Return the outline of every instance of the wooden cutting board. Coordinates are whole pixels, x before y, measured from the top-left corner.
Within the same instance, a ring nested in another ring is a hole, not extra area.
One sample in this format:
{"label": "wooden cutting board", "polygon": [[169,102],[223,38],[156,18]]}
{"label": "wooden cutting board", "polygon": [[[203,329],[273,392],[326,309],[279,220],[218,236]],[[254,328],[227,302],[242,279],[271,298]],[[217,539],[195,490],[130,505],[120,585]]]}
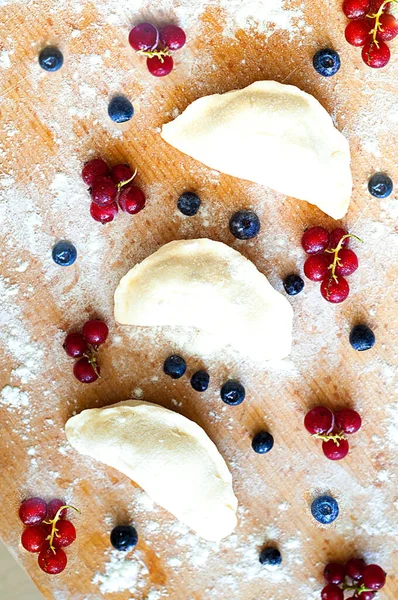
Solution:
{"label": "wooden cutting board", "polygon": [[[124,27],[106,16],[119,10],[117,3],[62,3],[47,1],[4,5],[0,22],[1,92],[1,196],[0,411],[1,491],[0,534],[47,599],[94,600],[110,593],[110,599],[237,600],[285,600],[318,598],[323,584],[322,571],[326,562],[361,555],[382,565],[390,576],[380,598],[396,598],[398,507],[396,445],[398,427],[397,406],[397,201],[395,193],[386,201],[375,200],[365,189],[370,174],[383,169],[398,181],[396,162],[398,46],[391,45],[393,57],[387,69],[372,72],[360,62],[360,52],[344,42],[345,19],[337,3],[305,2],[299,35],[276,29],[272,35],[237,29],[235,38],[225,35],[225,14],[216,7],[193,1],[187,47],[176,55],[177,68],[169,77],[157,81],[146,72],[144,60],[133,54],[126,41],[130,24],[139,20],[132,1]],[[191,390],[188,377],[173,383],[162,374],[163,358],[178,348],[164,332],[118,327],[112,317],[112,294],[123,273],[171,239],[203,237],[224,241],[250,258],[280,292],[285,275],[302,271],[301,231],[317,223],[332,228],[336,224],[318,209],[253,184],[215,173],[164,144],[158,129],[201,95],[240,88],[262,78],[297,85],[319,99],[351,141],[354,194],[344,225],[365,241],[355,245],[361,268],[350,278],[351,296],[342,306],[330,306],[321,298],[317,285],[307,281],[304,292],[291,300],[295,314],[292,356],[281,364],[257,366],[227,354],[214,360],[186,355],[189,374],[202,365],[211,373],[212,388],[202,396]],[[136,395],[181,412],[204,427],[230,465],[240,506],[237,532],[217,546],[200,540],[150,501],[132,482],[117,472],[75,453],[67,443],[63,428],[68,417],[83,409],[112,403]],[[73,518],[79,536],[67,551],[69,563],[64,574],[52,577],[40,572],[35,558],[20,548],[21,525],[16,512],[22,499],[31,494],[49,498],[61,496],[82,511]],[[112,164],[127,161],[138,168],[137,182],[147,191],[147,208],[135,218],[120,214],[115,222],[103,227],[89,218],[89,196],[78,178],[82,164],[93,155],[105,157]],[[353,405],[363,416],[363,429],[353,437],[349,456],[340,464],[330,463],[302,427],[304,412],[319,402],[334,408]],[[100,351],[101,380],[85,387],[72,378],[73,361],[65,356],[61,345],[66,332],[77,329],[91,316],[103,317],[110,326],[109,342]],[[250,242],[238,242],[227,230],[232,211],[250,207],[261,216],[262,233]],[[137,550],[124,560],[110,552],[109,533],[115,523],[133,522],[141,535]],[[332,526],[321,527],[310,517],[310,501],[319,493],[332,493],[340,503],[340,516]],[[322,79],[310,64],[315,50],[329,45],[341,52],[342,68],[334,78]],[[137,113],[129,124],[116,127],[106,115],[107,100],[118,91],[131,97]],[[46,42],[59,43],[65,52],[65,66],[55,74],[42,73],[37,64],[37,53]],[[364,321],[376,331],[377,344],[370,352],[356,353],[347,342],[351,326]],[[229,375],[241,379],[247,390],[247,401],[237,408],[227,407],[219,400],[219,387]],[[56,239],[72,239],[79,254],[74,266],[62,269],[51,262],[51,249]],[[187,220],[176,212],[177,195],[188,188],[200,194],[203,204],[199,216]],[[264,543],[278,544],[284,560],[278,572],[268,573],[258,564],[258,553]],[[273,433],[276,445],[268,456],[256,456],[250,448],[251,436],[264,427]],[[175,20],[158,2],[142,14],[158,23]],[[294,0],[288,8],[300,8]]]}

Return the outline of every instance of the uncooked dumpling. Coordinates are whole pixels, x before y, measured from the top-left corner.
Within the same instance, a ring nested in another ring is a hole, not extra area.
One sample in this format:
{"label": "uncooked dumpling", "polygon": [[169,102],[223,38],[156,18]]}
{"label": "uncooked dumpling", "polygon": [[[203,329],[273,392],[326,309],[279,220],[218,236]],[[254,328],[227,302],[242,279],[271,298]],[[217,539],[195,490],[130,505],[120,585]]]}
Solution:
{"label": "uncooked dumpling", "polygon": [[196,329],[197,335],[192,337],[192,346],[186,349],[193,353],[209,355],[221,352],[229,345],[246,357],[258,361],[285,358],[291,349],[293,311],[288,300],[272,287],[265,276],[257,270],[254,264],[239,253],[225,244],[207,239],[171,241],[129,271],[121,280],[115,292],[115,320],[126,325],[186,327]]}
{"label": "uncooked dumpling", "polygon": [[163,507],[205,539],[217,541],[229,535],[236,526],[237,500],[232,489],[232,477],[224,460],[213,443],[202,428],[182,415],[148,402],[128,400],[100,409],[88,409],[68,420],[65,429],[68,440],[77,451],[115,468],[129,477],[144,489],[154,502]]}
{"label": "uncooked dumpling", "polygon": [[350,168],[350,154],[348,140],[334,127],[331,117],[315,98],[294,86],[281,84],[274,81],[259,81],[243,89],[201,98],[192,103],[184,112],[173,121],[163,126],[161,135],[165,141],[181,151],[210,167],[230,175],[262,184],[286,195],[308,201],[335,219],[343,218],[349,206],[352,189],[352,178]]}

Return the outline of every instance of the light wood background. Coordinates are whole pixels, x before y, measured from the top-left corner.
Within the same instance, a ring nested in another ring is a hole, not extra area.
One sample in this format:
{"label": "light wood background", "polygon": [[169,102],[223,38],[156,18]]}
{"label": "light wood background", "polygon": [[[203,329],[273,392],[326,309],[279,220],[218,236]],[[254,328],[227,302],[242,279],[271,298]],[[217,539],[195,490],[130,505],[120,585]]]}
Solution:
{"label": "light wood background", "polygon": [[[4,351],[0,359],[0,388],[9,384],[29,393],[30,407],[12,411],[0,404],[1,497],[0,534],[46,598],[94,600],[102,595],[93,578],[109,560],[109,529],[118,522],[131,519],[140,531],[139,553],[149,572],[136,590],[113,593],[114,600],[143,599],[154,589],[174,600],[251,599],[277,600],[317,598],[323,585],[322,568],[328,560],[343,560],[357,554],[379,562],[390,574],[380,599],[397,598],[397,461],[392,439],[393,405],[397,400],[397,236],[395,195],[384,203],[368,196],[365,183],[372,172],[385,169],[396,180],[396,122],[392,117],[397,90],[397,46],[388,69],[374,73],[361,64],[360,52],[344,43],[345,20],[338,3],[305,2],[304,15],[309,31],[289,40],[289,33],[278,31],[268,38],[239,30],[234,40],[223,35],[223,15],[216,7],[206,9],[193,31],[188,31],[189,45],[178,55],[176,72],[163,80],[153,80],[125,42],[129,25],[136,17],[133,6],[125,29],[104,22],[94,3],[85,3],[78,13],[73,4],[44,1],[5,6],[0,12],[0,50],[12,50],[10,68],[1,70],[1,170],[5,178],[13,176],[12,190],[2,187],[4,223],[1,229],[1,272],[8,285],[18,285],[19,293],[8,298],[34,342],[43,350],[38,377],[24,385],[11,374],[20,362]],[[164,243],[177,238],[208,237],[228,243],[249,257],[280,291],[283,276],[301,269],[304,258],[299,243],[303,228],[317,224],[333,227],[334,222],[315,208],[231,177],[220,176],[173,150],[160,139],[158,128],[198,96],[242,87],[259,79],[272,79],[296,85],[316,96],[350,138],[355,189],[345,225],[366,241],[358,250],[361,269],[350,279],[352,294],[342,306],[331,306],[322,300],[315,284],[307,283],[304,293],[291,300],[295,313],[294,346],[291,357],[281,365],[254,366],[226,355],[210,362],[188,357],[190,373],[203,364],[211,373],[212,389],[200,396],[190,389],[188,378],[174,383],[163,376],[161,366],[165,356],[178,348],[161,335],[117,327],[112,318],[112,293],[121,275]],[[121,474],[76,454],[67,446],[62,426],[75,411],[127,399],[138,386],[146,399],[177,409],[203,426],[230,464],[240,508],[238,534],[218,548],[200,542],[192,550],[181,538],[170,515],[159,509],[143,509],[139,490]],[[123,215],[106,228],[89,220],[87,195],[58,197],[53,183],[57,173],[79,181],[79,168],[92,153],[106,157],[112,164],[127,160],[139,168],[139,182],[148,194],[148,208],[133,219]],[[49,577],[38,569],[36,558],[20,549],[19,502],[27,495],[62,496],[80,508],[83,515],[73,517],[78,533],[78,542],[68,549],[69,567],[60,577]],[[308,437],[301,422],[307,409],[321,402],[333,407],[354,406],[362,413],[364,427],[353,439],[350,455],[339,465],[324,459],[319,445]],[[106,319],[111,330],[109,343],[101,351],[102,380],[86,387],[73,380],[72,363],[62,352],[62,337],[96,313]],[[250,243],[236,242],[228,232],[228,218],[234,209],[251,207],[261,215],[262,232]],[[331,492],[339,500],[341,513],[335,525],[319,527],[308,513],[311,500],[319,492]],[[314,51],[329,44],[340,51],[343,65],[338,75],[328,81],[318,76],[310,65]],[[107,97],[121,90],[133,99],[137,114],[127,126],[115,127],[106,116]],[[49,258],[53,242],[75,232],[79,259],[70,269],[56,269]],[[56,74],[42,74],[36,64],[39,48],[48,41],[59,43],[65,51],[65,66]],[[247,387],[247,401],[239,407],[224,409],[217,390],[227,376],[239,377]],[[347,340],[352,325],[364,321],[374,328],[378,342],[371,352],[354,353]],[[257,566],[258,549],[268,540],[279,544],[284,560],[279,574],[268,574]],[[177,195],[188,188],[201,194],[204,212],[189,221],[175,213]],[[274,434],[275,447],[267,457],[255,456],[250,447],[251,436],[264,426]],[[82,59],[94,54],[104,57],[100,71],[84,71]],[[84,84],[94,89],[92,114],[88,113]],[[7,216],[18,208],[29,205],[9,227]],[[145,18],[166,19],[154,5]],[[193,560],[196,552],[209,552],[203,566]],[[95,240],[105,252],[91,263]],[[25,273],[14,270],[21,261],[30,263]],[[157,522],[161,529],[149,531],[149,522]],[[181,562],[177,568],[169,560],[177,556]],[[34,231],[27,241],[22,232]]]}

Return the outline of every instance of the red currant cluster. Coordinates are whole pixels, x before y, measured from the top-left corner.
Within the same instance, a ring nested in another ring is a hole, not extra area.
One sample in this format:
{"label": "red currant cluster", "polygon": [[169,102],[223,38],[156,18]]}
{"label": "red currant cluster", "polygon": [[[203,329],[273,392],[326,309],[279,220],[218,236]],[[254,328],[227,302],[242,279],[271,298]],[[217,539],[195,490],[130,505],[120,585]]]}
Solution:
{"label": "red currant cluster", "polygon": [[150,73],[157,77],[162,77],[167,75],[172,71],[174,64],[171,52],[178,50],[184,46],[186,42],[186,34],[181,28],[175,25],[168,25],[159,30],[152,23],[140,23],[131,30],[129,36],[129,42],[132,48],[139,54],[147,57],[147,67]]}
{"label": "red currant cluster", "polygon": [[73,543],[76,538],[76,531],[74,526],[66,517],[68,508],[80,512],[75,508],[66,504],[61,499],[53,499],[47,504],[42,498],[33,497],[25,500],[21,505],[19,512],[20,519],[26,526],[21,537],[22,546],[29,552],[39,553],[38,564],[43,571],[49,574],[57,574],[62,572],[67,564],[67,557],[63,549]]}
{"label": "red currant cluster", "polygon": [[312,281],[321,282],[320,293],[330,303],[341,303],[348,297],[350,288],[345,278],[355,272],[358,267],[358,259],[355,253],[348,248],[350,238],[360,239],[340,228],[334,229],[329,233],[324,227],[312,227],[304,232],[301,242],[303,248],[309,256],[304,263],[304,274]]}
{"label": "red currant cluster", "polygon": [[308,412],[305,417],[304,421],[304,425],[307,430],[314,438],[322,440],[322,449],[326,457],[331,460],[341,460],[348,454],[349,446],[346,436],[357,432],[361,427],[362,422],[360,416],[355,410],[349,409],[342,409],[334,414],[329,408],[322,406],[318,406]]}
{"label": "red currant cluster", "polygon": [[376,68],[382,68],[389,62],[391,54],[389,47],[386,42],[390,41],[398,35],[398,22],[394,16],[388,12],[390,7],[391,2],[397,2],[397,0],[344,0],[342,7],[344,13],[350,21],[346,27],[345,32],[346,40],[352,45],[358,47],[362,47],[362,59],[369,67]]}
{"label": "red currant cluster", "polygon": [[117,214],[119,207],[124,212],[131,214],[135,214],[139,212],[144,208],[146,199],[142,190],[138,187],[131,184],[135,176],[137,171],[133,173],[130,167],[124,164],[115,165],[111,170],[103,159],[93,159],[85,164],[82,171],[82,179],[88,185],[92,201],[90,208],[90,213],[93,219],[103,224],[113,221]]}
{"label": "red currant cluster", "polygon": [[100,375],[100,368],[97,361],[97,355],[98,347],[106,341],[108,334],[108,326],[100,320],[94,319],[86,322],[82,329],[82,333],[76,332],[68,334],[65,339],[63,346],[66,352],[70,357],[80,359],[75,362],[73,373],[76,379],[83,383],[90,383],[96,381]]}
{"label": "red currant cluster", "polygon": [[354,558],[348,561],[345,565],[338,563],[330,563],[325,567],[324,574],[325,580],[329,583],[322,589],[321,596],[321,600],[344,600],[344,591],[353,592],[346,600],[374,600],[377,591],[381,589],[385,584],[386,578],[386,574],[382,568],[375,564],[366,565],[364,559]]}

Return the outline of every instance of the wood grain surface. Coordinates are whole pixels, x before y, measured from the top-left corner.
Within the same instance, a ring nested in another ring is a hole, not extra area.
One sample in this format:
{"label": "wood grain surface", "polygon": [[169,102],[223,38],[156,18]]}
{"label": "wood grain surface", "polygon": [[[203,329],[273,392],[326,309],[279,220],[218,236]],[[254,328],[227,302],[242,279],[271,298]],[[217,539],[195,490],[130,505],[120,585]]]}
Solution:
{"label": "wood grain surface", "polygon": [[[345,20],[337,3],[306,2],[303,11],[308,31],[290,39],[289,32],[279,31],[268,37],[238,29],[235,39],[223,35],[224,15],[214,6],[204,10],[179,57],[175,71],[164,80],[154,80],[126,43],[129,25],[137,19],[132,2],[131,19],[123,28],[105,22],[95,3],[63,3],[46,1],[9,4],[0,10],[0,50],[13,49],[10,68],[1,70],[1,274],[6,284],[19,291],[6,301],[40,351],[38,376],[25,384],[12,374],[21,363],[7,349],[5,329],[0,344],[0,389],[9,384],[29,394],[29,406],[13,409],[0,403],[1,506],[0,535],[47,599],[94,600],[103,596],[94,574],[104,573],[109,557],[109,532],[114,524],[132,520],[141,534],[137,554],[147,567],[135,589],[111,593],[114,600],[168,597],[177,600],[255,600],[303,600],[321,597],[323,564],[361,554],[381,564],[390,574],[379,599],[397,599],[397,455],[389,431],[397,398],[397,293],[398,256],[395,196],[384,202],[370,197],[365,187],[372,172],[383,169],[398,181],[396,154],[397,121],[389,118],[397,92],[397,45],[390,66],[379,72],[371,71],[360,62],[360,52],[344,43]],[[215,173],[168,146],[159,136],[159,127],[201,95],[240,88],[260,79],[273,79],[298,86],[318,98],[351,141],[354,189],[350,210],[343,224],[365,240],[363,245],[355,244],[361,267],[351,278],[352,294],[341,306],[331,306],[321,299],[317,285],[307,281],[305,291],[291,300],[295,314],[293,352],[281,365],[252,365],[227,353],[211,361],[186,356],[190,374],[200,365],[210,370],[212,386],[201,396],[191,390],[188,377],[173,383],[162,374],[163,358],[178,348],[163,331],[148,332],[114,324],[111,296],[122,274],[169,240],[202,236],[226,242],[250,258],[280,292],[284,275],[301,270],[304,258],[299,241],[304,228],[317,224],[332,227],[336,224],[316,208],[244,181]],[[146,398],[183,413],[204,427],[230,465],[239,502],[239,527],[233,537],[216,546],[179,532],[174,519],[158,507],[145,507],[138,487],[117,472],[79,455],[67,445],[63,427],[69,416],[86,408],[102,406],[130,397],[138,386]],[[62,194],[53,185],[59,172],[77,182],[82,164],[92,155],[104,156],[111,164],[128,161],[138,167],[138,182],[147,191],[148,205],[136,218],[120,214],[115,222],[103,227],[90,219],[88,193]],[[16,509],[26,495],[63,496],[82,511],[72,518],[78,531],[78,541],[67,550],[69,565],[63,574],[54,578],[40,572],[35,558],[19,547],[21,528]],[[302,427],[304,412],[319,402],[334,408],[354,405],[363,416],[363,429],[353,437],[350,454],[341,464],[330,463]],[[110,340],[100,352],[102,379],[87,387],[72,377],[72,361],[62,353],[63,336],[97,314],[110,324]],[[261,235],[249,242],[237,242],[228,231],[228,217],[237,208],[252,208],[261,216]],[[320,492],[332,493],[340,502],[340,516],[332,526],[322,528],[310,517],[310,500]],[[312,69],[312,55],[318,48],[331,45],[341,52],[342,68],[334,78],[323,79]],[[107,98],[120,91],[132,98],[137,112],[131,122],[121,127],[111,123],[106,114]],[[51,247],[56,240],[71,236],[75,230],[79,257],[74,266],[62,270],[51,263]],[[37,66],[37,52],[47,42],[59,43],[65,53],[65,66],[55,74],[43,74]],[[356,353],[348,343],[349,330],[357,322],[367,322],[375,331],[378,343],[370,352]],[[247,400],[239,407],[225,407],[219,399],[219,387],[229,375],[240,379],[247,389]],[[176,198],[187,188],[199,192],[205,212],[189,221],[176,213]],[[257,565],[258,550],[267,542],[279,544],[284,562],[278,574],[268,574]],[[275,437],[275,447],[268,456],[254,455],[249,444],[254,433],[265,426]],[[100,54],[102,68],[91,72],[85,59]],[[166,20],[154,3],[145,18]],[[93,112],[87,111],[86,85],[93,89]],[[22,260],[30,264],[24,272],[16,269]],[[381,153],[368,151],[373,139]],[[18,215],[8,227],[9,214]]]}

